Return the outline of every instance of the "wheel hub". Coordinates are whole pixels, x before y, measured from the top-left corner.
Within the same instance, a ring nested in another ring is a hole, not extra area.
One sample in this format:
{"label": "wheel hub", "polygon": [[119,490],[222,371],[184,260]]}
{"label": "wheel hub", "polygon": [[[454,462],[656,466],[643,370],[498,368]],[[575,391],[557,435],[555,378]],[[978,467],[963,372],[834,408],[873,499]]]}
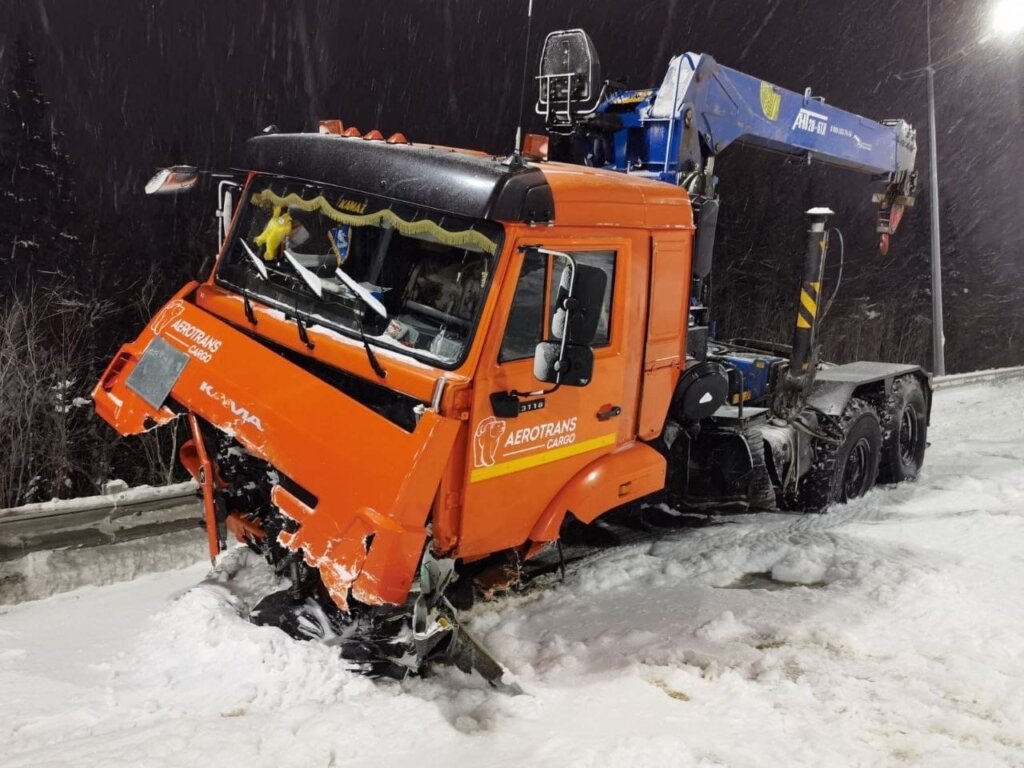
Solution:
{"label": "wheel hub", "polygon": [[847,499],[859,497],[865,493],[868,476],[868,460],[871,453],[871,447],[867,438],[861,438],[853,446],[847,459],[843,482],[843,496]]}
{"label": "wheel hub", "polygon": [[918,421],[916,411],[913,406],[909,404],[902,410],[898,435],[900,460],[906,465],[912,464],[915,460],[918,435]]}

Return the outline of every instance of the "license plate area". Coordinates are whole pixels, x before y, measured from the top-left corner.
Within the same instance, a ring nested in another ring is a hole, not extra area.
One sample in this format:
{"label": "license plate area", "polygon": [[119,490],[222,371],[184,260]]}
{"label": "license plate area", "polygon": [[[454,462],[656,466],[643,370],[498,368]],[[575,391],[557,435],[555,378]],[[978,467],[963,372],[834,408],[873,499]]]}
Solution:
{"label": "license plate area", "polygon": [[160,409],[180,377],[189,359],[187,354],[177,349],[160,337],[155,337],[149,344],[138,363],[126,380],[126,386],[154,409]]}

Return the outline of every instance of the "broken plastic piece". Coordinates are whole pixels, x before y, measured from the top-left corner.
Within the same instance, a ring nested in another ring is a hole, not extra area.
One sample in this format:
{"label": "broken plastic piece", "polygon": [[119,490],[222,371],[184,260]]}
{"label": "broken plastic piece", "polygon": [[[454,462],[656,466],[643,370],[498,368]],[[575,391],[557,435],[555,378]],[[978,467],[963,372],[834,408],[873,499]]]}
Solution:
{"label": "broken plastic piece", "polygon": [[338,119],[330,119],[328,120],[320,120],[318,128],[320,134],[327,134],[342,135],[344,128],[342,121]]}

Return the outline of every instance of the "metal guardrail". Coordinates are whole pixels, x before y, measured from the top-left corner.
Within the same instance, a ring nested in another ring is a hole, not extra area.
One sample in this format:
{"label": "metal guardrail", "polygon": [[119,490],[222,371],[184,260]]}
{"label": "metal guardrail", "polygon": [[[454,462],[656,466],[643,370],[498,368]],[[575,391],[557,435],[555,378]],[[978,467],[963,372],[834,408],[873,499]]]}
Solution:
{"label": "metal guardrail", "polygon": [[[197,496],[197,486],[190,482],[165,487],[132,489],[122,493],[66,501],[48,502],[0,510],[0,563],[18,558],[31,552],[51,549],[89,547],[155,536],[190,529],[200,529],[202,508]],[[980,383],[1024,379],[1024,366],[935,377],[933,382],[936,388],[944,389]]]}
{"label": "metal guardrail", "polygon": [[981,383],[1019,379],[1024,379],[1024,366],[1016,366],[1007,368],[993,369],[948,375],[934,378],[933,383],[937,389],[942,389]]}
{"label": "metal guardrail", "polygon": [[15,508],[0,509],[0,562],[13,560],[35,551],[96,546],[149,537],[193,528],[199,530],[202,512],[195,483],[190,482],[160,487],[131,489],[120,493],[75,499],[37,503]]}

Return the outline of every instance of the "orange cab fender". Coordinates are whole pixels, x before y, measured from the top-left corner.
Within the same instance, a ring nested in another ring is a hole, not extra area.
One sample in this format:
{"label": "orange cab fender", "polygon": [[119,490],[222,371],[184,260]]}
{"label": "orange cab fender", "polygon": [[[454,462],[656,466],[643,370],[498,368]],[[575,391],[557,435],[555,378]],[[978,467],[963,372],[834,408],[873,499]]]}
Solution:
{"label": "orange cab fender", "polygon": [[632,442],[623,445],[615,450],[596,459],[577,473],[566,483],[548,506],[531,531],[530,540],[534,542],[547,542],[556,540],[566,513],[571,511],[582,523],[589,523],[608,510],[664,488],[666,465],[664,457],[646,443]]}

